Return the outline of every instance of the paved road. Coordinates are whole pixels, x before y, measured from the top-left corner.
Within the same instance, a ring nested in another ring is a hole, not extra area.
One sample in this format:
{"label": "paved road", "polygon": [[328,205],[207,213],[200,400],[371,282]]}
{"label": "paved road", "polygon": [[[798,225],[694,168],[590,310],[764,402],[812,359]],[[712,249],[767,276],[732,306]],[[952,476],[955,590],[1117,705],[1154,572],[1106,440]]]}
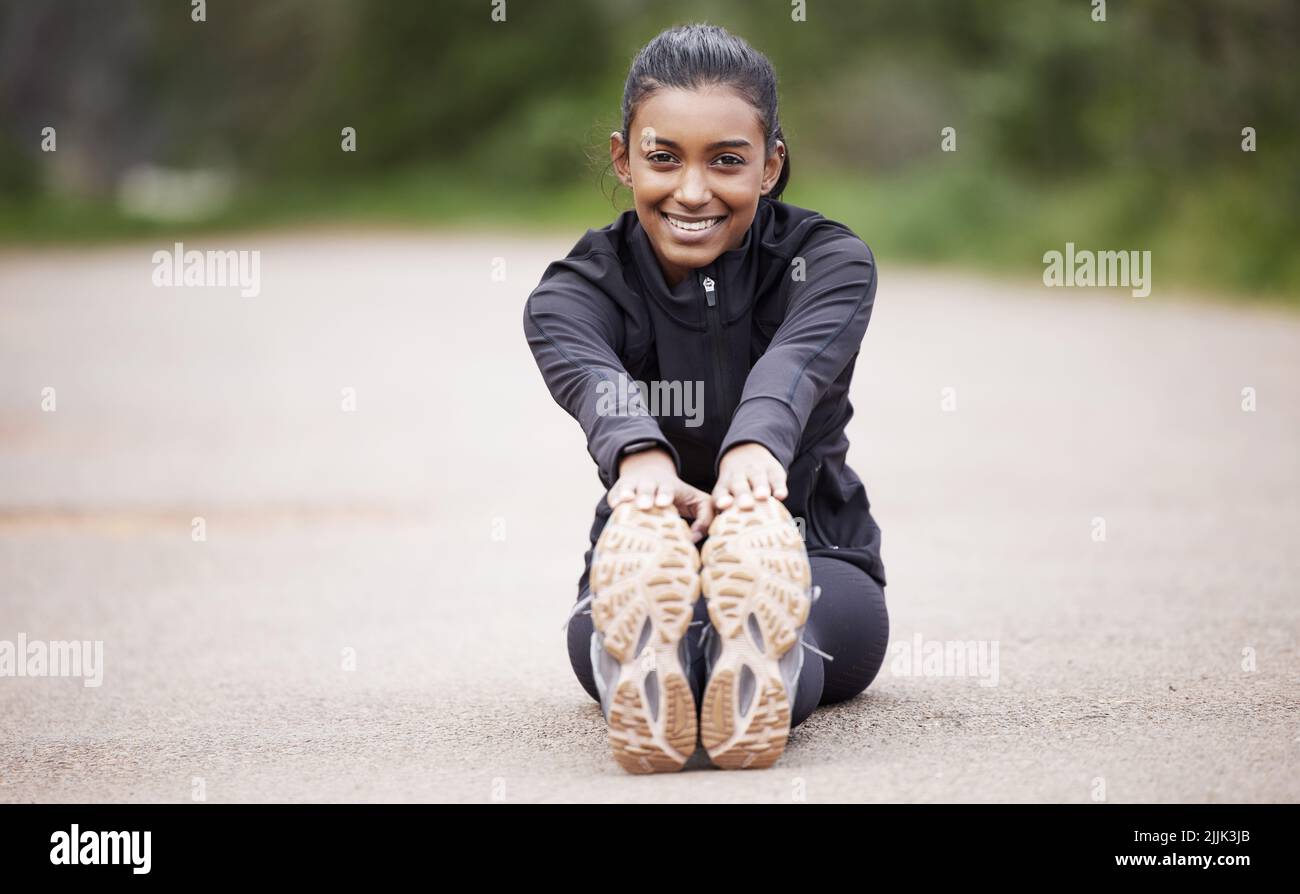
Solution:
{"label": "paved road", "polygon": [[[186,247],[261,250],[262,294],[151,286],[153,244],[0,254],[0,640],[102,640],[103,685],[72,678],[0,678],[0,801],[188,801],[199,787],[208,800],[673,801],[1216,801],[1300,801],[1300,316],[1182,301],[1158,289],[1151,299],[885,267],[855,386],[852,462],[866,481],[883,532],[895,645],[883,673],[863,697],[814,713],[772,771],[724,774],[695,759],[681,775],[627,777],[608,756],[600,713],[570,673],[560,625],[571,604],[598,484],[577,427],[548,397],[521,336],[520,305],[550,259],[564,255],[576,237],[303,234],[212,239]],[[997,685],[907,660],[919,644],[978,641],[997,647]],[[1257,410],[1242,411],[1242,388],[1255,388]],[[355,412],[341,410],[342,388],[355,388]],[[44,387],[55,388],[55,412],[41,411]],[[505,281],[493,281],[493,258],[505,258]],[[942,408],[943,388],[955,388],[955,411]],[[193,540],[193,518],[204,519],[206,540]]]}

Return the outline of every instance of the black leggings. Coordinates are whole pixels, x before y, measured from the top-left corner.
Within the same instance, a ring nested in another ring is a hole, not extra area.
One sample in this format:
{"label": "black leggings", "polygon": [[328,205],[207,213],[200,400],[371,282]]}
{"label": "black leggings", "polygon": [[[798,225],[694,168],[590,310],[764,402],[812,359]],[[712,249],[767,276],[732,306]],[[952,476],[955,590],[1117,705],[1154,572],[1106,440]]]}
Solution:
{"label": "black leggings", "polygon": [[[791,720],[792,728],[806,719],[818,705],[842,701],[856,696],[872,682],[883,662],[888,643],[889,623],[884,594],[876,581],[856,566],[831,557],[815,556],[810,558],[813,583],[821,587],[820,597],[813,605],[802,638],[834,658],[828,662],[811,650],[805,650],[804,667],[799,679]],[[571,663],[581,685],[598,702],[598,695],[590,662],[591,615],[582,613],[575,616],[568,626],[568,647]],[[688,629],[689,672],[698,707],[705,683],[704,654],[697,644],[701,627],[697,624]],[[702,596],[695,605],[694,620],[708,624],[707,602]],[[579,585],[578,601],[588,596],[588,573],[584,573]]]}

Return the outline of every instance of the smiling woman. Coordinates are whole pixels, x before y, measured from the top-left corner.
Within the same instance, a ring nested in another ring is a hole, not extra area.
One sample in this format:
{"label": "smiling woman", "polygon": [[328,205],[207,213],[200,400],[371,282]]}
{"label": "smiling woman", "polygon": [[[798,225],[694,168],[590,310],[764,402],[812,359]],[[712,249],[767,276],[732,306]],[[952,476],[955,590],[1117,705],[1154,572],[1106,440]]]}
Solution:
{"label": "smiling woman", "polygon": [[[623,130],[610,135],[610,152],[619,180],[632,191],[639,220],[656,238],[651,240],[669,286],[676,286],[690,269],[699,268],[723,251],[739,247],[755,216],[759,196],[779,198],[789,178],[787,151],[777,116],[776,80],[769,65],[749,64],[750,70],[730,83],[710,81],[681,66],[669,46],[639,55],[628,78],[623,106]],[[638,138],[634,148],[629,140],[633,133]]]}
{"label": "smiling woman", "polygon": [[[849,381],[876,297],[875,261],[866,244],[845,225],[778,200],[789,178],[789,160],[777,113],[776,77],[768,60],[742,39],[716,26],[700,24],[665,30],[637,54],[625,85],[622,129],[610,134],[610,159],[636,206],[607,227],[589,231],[565,258],[550,264],[525,305],[524,332],[552,395],[582,426],[608,495],[598,504],[569,633],[570,657],[579,680],[602,708],[614,757],[628,772],[680,770],[701,739],[713,763],[722,768],[764,768],[779,759],[790,733],[816,706],[856,696],[876,677],[889,636],[879,535],[863,486],[846,463]],[[611,384],[629,379],[700,384],[696,425],[668,411],[611,412]]]}

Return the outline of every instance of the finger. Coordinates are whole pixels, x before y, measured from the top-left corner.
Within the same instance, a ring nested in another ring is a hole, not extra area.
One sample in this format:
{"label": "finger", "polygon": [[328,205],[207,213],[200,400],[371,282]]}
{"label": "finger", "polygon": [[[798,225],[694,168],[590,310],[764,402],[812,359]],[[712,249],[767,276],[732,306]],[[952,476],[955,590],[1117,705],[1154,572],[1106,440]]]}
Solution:
{"label": "finger", "polygon": [[754,496],[759,500],[765,500],[772,496],[772,488],[769,481],[768,474],[765,470],[760,469],[750,473],[749,480]]}
{"label": "finger", "polygon": [[657,489],[654,500],[654,505],[661,508],[673,505],[674,499],[674,490],[672,486],[667,484],[660,484]]}
{"label": "finger", "polygon": [[697,514],[694,522],[691,527],[693,533],[698,533],[698,537],[694,538],[696,542],[704,537],[707,533],[715,515],[713,504],[708,495],[701,493],[700,498],[696,505]]}
{"label": "finger", "polygon": [[736,473],[729,483],[729,489],[736,499],[738,507],[742,509],[751,509],[754,505],[754,498],[747,477],[741,473]]}
{"label": "finger", "polygon": [[769,472],[769,479],[771,483],[774,496],[778,499],[784,501],[789,495],[787,484],[787,478],[785,470],[779,467]]}
{"label": "finger", "polygon": [[653,504],[656,487],[656,483],[653,479],[643,478],[637,482],[636,489],[636,504],[638,508],[645,509],[649,509]]}
{"label": "finger", "polygon": [[698,518],[702,499],[705,504],[709,501],[709,496],[687,484],[678,480],[676,488],[672,491],[673,505],[677,509],[679,516],[688,521],[693,521]]}
{"label": "finger", "polygon": [[624,480],[620,479],[610,491],[607,497],[607,502],[612,510],[616,506],[633,498],[634,494],[632,490]]}
{"label": "finger", "polygon": [[714,504],[719,511],[727,509],[733,501],[733,496],[724,483],[720,482],[715,487],[712,495]]}

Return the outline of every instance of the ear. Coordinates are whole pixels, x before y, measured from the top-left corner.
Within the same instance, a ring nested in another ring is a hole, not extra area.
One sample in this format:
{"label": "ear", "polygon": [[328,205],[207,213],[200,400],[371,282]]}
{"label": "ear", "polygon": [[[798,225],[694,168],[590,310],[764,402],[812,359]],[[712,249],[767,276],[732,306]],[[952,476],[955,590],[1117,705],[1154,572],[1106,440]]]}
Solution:
{"label": "ear", "polygon": [[766,196],[774,187],[784,166],[786,149],[783,140],[777,140],[773,153],[765,162],[764,172],[760,192]]}
{"label": "ear", "polygon": [[610,149],[611,157],[616,174],[624,186],[631,189],[632,185],[629,158],[621,133],[616,131],[610,134]]}

